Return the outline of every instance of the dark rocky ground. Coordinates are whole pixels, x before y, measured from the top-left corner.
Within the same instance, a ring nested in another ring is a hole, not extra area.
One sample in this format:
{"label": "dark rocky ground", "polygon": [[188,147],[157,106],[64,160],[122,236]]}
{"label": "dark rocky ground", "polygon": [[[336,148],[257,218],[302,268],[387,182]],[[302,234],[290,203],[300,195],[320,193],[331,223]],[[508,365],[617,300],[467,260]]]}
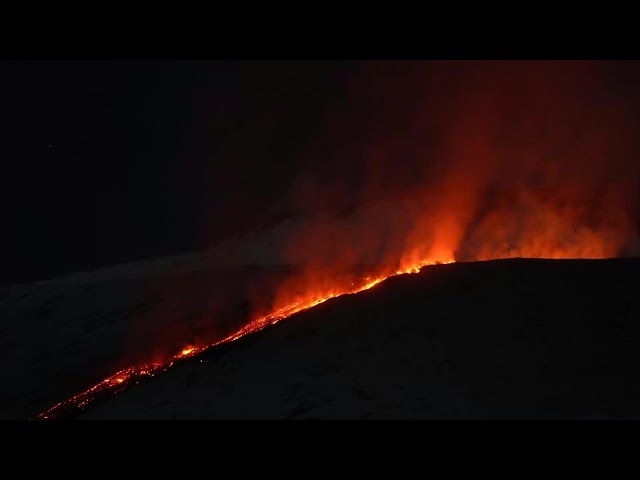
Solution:
{"label": "dark rocky ground", "polygon": [[580,419],[640,418],[640,385],[636,378],[640,362],[640,259],[584,260],[513,260],[434,266],[417,275],[397,276],[369,291],[328,302],[259,333],[175,366],[167,373],[135,387],[79,415],[83,419],[329,419],[511,418]]}

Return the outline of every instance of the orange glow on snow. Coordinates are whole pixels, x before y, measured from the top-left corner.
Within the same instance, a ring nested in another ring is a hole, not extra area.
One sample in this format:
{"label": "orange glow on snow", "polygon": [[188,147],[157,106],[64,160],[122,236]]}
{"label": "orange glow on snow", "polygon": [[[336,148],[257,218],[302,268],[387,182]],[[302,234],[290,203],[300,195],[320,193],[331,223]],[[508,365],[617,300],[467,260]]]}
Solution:
{"label": "orange glow on snow", "polygon": [[[638,250],[638,210],[640,206],[640,144],[635,127],[637,121],[621,96],[611,94],[610,84],[616,77],[611,63],[551,62],[452,62],[436,63],[372,62],[363,67],[362,76],[356,75],[348,91],[355,107],[326,115],[327,126],[307,151],[321,156],[300,168],[304,174],[282,201],[288,206],[310,214],[303,221],[286,226],[286,236],[279,245],[283,265],[301,267],[293,276],[283,276],[245,318],[248,323],[220,340],[184,339],[160,360],[126,368],[37,416],[48,419],[83,408],[216,345],[231,342],[339,296],[365,291],[396,275],[413,274],[430,265],[509,258],[594,259],[624,256]],[[314,215],[327,201],[329,206],[356,206],[357,214],[318,219]]]}
{"label": "orange glow on snow", "polygon": [[234,333],[219,341],[203,347],[187,346],[164,362],[152,362],[144,365],[128,367],[114,374],[88,389],[56,405],[37,416],[38,420],[55,418],[64,412],[77,411],[87,408],[97,400],[106,396],[110,391],[114,393],[124,388],[138,383],[145,378],[152,377],[167,370],[177,361],[191,357],[207,349],[221,344],[235,341],[247,335],[261,330],[295,314],[312,308],[331,299],[344,295],[353,294],[370,289],[392,276],[410,273],[418,273],[423,266],[454,262],[449,258],[437,261],[433,260],[423,261],[411,266],[404,266],[404,270],[373,278],[369,276],[362,278],[359,283],[350,282],[346,288],[336,288],[328,290],[309,291],[303,296],[297,298],[292,302],[278,308],[268,314],[255,319]]}

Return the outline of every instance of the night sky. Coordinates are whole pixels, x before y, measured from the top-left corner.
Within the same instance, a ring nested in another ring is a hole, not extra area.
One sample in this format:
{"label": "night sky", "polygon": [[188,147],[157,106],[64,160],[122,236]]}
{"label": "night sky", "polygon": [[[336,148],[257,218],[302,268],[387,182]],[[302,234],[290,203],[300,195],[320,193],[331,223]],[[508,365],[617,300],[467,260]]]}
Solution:
{"label": "night sky", "polygon": [[[549,63],[539,66],[493,62],[458,63],[325,61],[48,61],[0,61],[1,197],[3,208],[3,233],[0,248],[0,284],[39,280],[77,271],[202,249],[225,237],[277,221],[292,213],[352,209],[355,203],[401,191],[425,180],[424,171],[435,177],[444,167],[428,163],[451,156],[453,149],[464,146],[469,128],[495,140],[492,154],[507,155],[533,147],[543,153],[557,145],[589,155],[591,138],[609,128],[615,136],[621,129],[597,113],[610,108],[630,139],[640,133],[640,69],[637,62],[568,65]],[[603,154],[622,152],[624,169],[637,160],[634,141],[629,148],[612,140]],[[509,172],[495,176],[488,190],[510,183]],[[568,158],[575,172],[580,172],[580,158]],[[609,172],[624,179],[630,176],[615,167]],[[541,96],[542,103],[533,100],[531,94]]]}
{"label": "night sky", "polygon": [[0,148],[3,170],[0,180],[3,209],[3,232],[0,253],[0,284],[37,280],[71,272],[203,248],[222,237],[254,227],[274,215],[272,207],[295,180],[294,165],[315,132],[327,106],[339,102],[344,79],[358,66],[355,62],[106,61],[0,61],[0,123],[3,134]]}

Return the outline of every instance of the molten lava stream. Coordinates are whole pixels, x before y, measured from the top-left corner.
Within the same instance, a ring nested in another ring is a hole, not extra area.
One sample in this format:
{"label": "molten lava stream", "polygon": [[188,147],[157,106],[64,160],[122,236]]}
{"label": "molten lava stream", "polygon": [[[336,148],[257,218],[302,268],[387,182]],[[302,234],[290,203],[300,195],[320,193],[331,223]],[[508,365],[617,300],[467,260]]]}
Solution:
{"label": "molten lava stream", "polygon": [[204,346],[186,346],[179,352],[163,362],[153,362],[143,365],[127,367],[108,377],[92,387],[57,404],[45,411],[37,415],[36,419],[53,419],[84,410],[98,401],[110,397],[147,378],[152,377],[169,369],[175,362],[189,358],[218,345],[235,341],[247,335],[261,330],[295,314],[307,310],[328,300],[344,295],[358,293],[369,289],[390,277],[405,274],[418,273],[423,266],[447,263],[454,263],[454,259],[442,261],[423,261],[407,266],[403,266],[400,270],[378,276],[369,276],[362,278],[358,284],[351,282],[347,287],[339,288],[330,291],[312,292],[268,314],[253,320],[234,333],[214,343]]}

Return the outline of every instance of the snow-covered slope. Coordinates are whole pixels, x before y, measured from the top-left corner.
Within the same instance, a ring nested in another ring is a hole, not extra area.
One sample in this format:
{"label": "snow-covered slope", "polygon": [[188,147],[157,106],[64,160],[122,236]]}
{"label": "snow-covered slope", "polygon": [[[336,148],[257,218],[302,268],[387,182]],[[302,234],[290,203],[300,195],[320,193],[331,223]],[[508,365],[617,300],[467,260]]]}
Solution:
{"label": "snow-covered slope", "polygon": [[246,419],[473,418],[640,418],[640,387],[635,376],[640,363],[640,297],[640,259],[583,260],[522,260],[518,259],[427,267],[421,274],[395,277],[370,290],[330,301],[238,342],[213,350],[208,354],[176,366],[167,373],[135,387],[82,414],[80,418],[196,418]]}

